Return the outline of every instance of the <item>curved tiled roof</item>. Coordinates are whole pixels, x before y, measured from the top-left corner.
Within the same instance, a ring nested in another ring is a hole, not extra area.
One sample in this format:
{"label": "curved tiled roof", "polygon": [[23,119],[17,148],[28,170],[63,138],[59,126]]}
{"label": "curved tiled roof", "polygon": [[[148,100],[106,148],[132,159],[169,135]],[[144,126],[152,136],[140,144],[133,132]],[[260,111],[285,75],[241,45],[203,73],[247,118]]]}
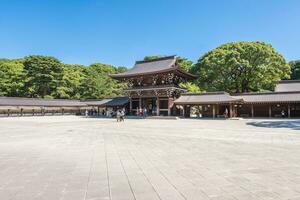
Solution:
{"label": "curved tiled roof", "polygon": [[290,102],[300,102],[300,92],[265,92],[263,93],[251,93],[239,94],[235,94],[232,96],[237,97],[238,97],[243,99],[245,103],[271,103]]}
{"label": "curved tiled roof", "polygon": [[113,78],[125,78],[143,75],[154,74],[156,74],[166,72],[176,71],[181,74],[188,77],[193,78],[197,77],[187,72],[182,69],[176,64],[176,60],[177,60],[176,56],[169,56],[167,57],[163,57],[161,58],[144,61],[137,61],[134,66],[134,67],[125,72],[117,74],[111,74],[110,76]]}
{"label": "curved tiled roof", "polygon": [[77,100],[73,100],[53,99],[48,99],[30,98],[10,97],[0,97],[0,106],[40,106],[59,107],[72,107],[81,106],[85,106],[87,105],[83,102]]}
{"label": "curved tiled roof", "polygon": [[177,104],[201,104],[218,103],[239,102],[243,100],[239,97],[233,97],[229,94],[225,92],[208,92],[206,93],[190,93],[184,94],[174,101],[176,105]]}
{"label": "curved tiled roof", "polygon": [[285,81],[280,81],[276,86],[275,91],[278,92],[296,91],[299,91],[300,93],[300,80],[283,80]]}

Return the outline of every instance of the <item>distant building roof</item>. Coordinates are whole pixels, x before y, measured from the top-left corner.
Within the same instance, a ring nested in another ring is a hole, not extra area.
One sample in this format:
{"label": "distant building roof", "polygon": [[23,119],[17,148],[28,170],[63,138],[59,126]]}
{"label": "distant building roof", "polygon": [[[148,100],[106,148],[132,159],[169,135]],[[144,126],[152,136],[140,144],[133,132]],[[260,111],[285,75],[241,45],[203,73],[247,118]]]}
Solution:
{"label": "distant building roof", "polygon": [[86,104],[77,100],[73,100],[55,99],[50,99],[30,98],[10,97],[0,97],[0,106],[40,106],[59,107],[69,107],[86,106]]}
{"label": "distant building roof", "polygon": [[105,103],[104,106],[108,107],[119,106],[123,106],[129,102],[129,98],[127,97],[115,97],[117,98],[113,98],[112,100]]}
{"label": "distant building roof", "polygon": [[201,104],[220,103],[239,102],[243,100],[239,97],[233,97],[228,94],[229,93],[223,92],[208,92],[206,93],[191,93],[183,94],[173,103],[178,104]]}
{"label": "distant building roof", "polygon": [[112,98],[108,98],[110,99],[95,100],[90,100],[82,101],[89,106],[102,106],[106,103],[112,100]]}
{"label": "distant building roof", "polygon": [[84,101],[88,106],[92,106],[107,107],[122,106],[128,103],[129,102],[129,98],[127,97],[114,97],[116,98],[104,99],[100,100],[96,100]]}
{"label": "distant building roof", "polygon": [[90,100],[82,101],[76,100],[54,99],[48,99],[32,98],[10,97],[0,97],[0,106],[18,106],[23,107],[21,106],[42,107],[77,107],[96,106],[105,107],[122,106],[129,102],[129,98],[127,97],[118,97],[106,99],[98,100]]}
{"label": "distant building roof", "polygon": [[280,81],[277,85],[275,89],[275,92],[279,92],[296,91],[300,91],[300,80],[283,80],[285,81]]}
{"label": "distant building roof", "polygon": [[122,73],[109,75],[112,77],[117,79],[122,78],[126,78],[144,75],[155,74],[157,74],[167,72],[172,72],[170,71],[176,72],[187,78],[192,79],[196,78],[196,76],[189,73],[184,70],[178,65],[176,56],[166,56],[168,57],[164,57],[145,61],[136,61],[134,67],[127,71]]}
{"label": "distant building roof", "polygon": [[300,92],[267,92],[263,93],[251,93],[237,94],[233,94],[233,98],[234,97],[242,98],[245,103],[278,103],[283,102],[281,103],[288,102],[300,102]]}

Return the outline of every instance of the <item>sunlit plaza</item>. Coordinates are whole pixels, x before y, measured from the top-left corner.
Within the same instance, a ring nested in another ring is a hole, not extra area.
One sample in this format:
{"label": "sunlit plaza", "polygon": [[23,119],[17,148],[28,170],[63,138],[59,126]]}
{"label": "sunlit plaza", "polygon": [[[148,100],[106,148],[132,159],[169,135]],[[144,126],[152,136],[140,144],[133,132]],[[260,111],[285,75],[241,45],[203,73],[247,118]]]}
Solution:
{"label": "sunlit plaza", "polygon": [[54,200],[121,200],[134,199],[139,200],[216,199],[224,200],[229,199],[288,199],[293,200],[300,199],[300,120],[276,119],[253,119],[237,120],[211,119],[207,120],[195,119],[162,120],[148,119],[125,119],[125,122],[117,123],[115,119],[88,118],[76,116],[46,116],[44,117],[16,117],[0,119],[0,199],[7,200],[41,199]]}

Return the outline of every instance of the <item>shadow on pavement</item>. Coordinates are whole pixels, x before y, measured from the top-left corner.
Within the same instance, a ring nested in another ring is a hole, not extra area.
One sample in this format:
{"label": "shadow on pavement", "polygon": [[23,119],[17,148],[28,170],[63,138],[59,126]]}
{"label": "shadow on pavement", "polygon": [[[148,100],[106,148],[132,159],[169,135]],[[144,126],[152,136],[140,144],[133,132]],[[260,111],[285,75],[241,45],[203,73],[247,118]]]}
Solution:
{"label": "shadow on pavement", "polygon": [[278,120],[274,121],[264,121],[252,122],[248,122],[247,125],[250,125],[258,127],[273,128],[289,128],[295,130],[300,130],[300,120]]}

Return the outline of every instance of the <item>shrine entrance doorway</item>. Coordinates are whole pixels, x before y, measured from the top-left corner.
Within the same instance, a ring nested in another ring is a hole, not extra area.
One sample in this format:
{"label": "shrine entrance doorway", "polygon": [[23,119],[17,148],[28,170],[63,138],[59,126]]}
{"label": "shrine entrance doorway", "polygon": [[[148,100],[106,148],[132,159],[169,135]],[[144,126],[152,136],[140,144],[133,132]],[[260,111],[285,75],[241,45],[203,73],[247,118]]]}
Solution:
{"label": "shrine entrance doorway", "polygon": [[142,108],[146,108],[147,110],[147,115],[157,115],[157,99],[155,98],[142,98]]}

